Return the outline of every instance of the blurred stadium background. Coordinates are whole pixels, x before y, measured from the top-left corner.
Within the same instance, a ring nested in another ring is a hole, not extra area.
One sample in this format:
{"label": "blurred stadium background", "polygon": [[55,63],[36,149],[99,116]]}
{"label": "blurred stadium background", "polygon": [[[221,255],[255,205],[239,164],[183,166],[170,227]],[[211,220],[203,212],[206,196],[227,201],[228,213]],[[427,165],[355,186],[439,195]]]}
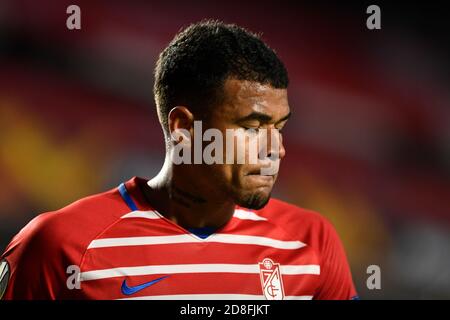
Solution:
{"label": "blurred stadium background", "polygon": [[[349,4],[320,2],[316,5],[284,1],[105,1],[2,0],[0,6],[0,251],[31,218],[42,212],[57,209],[81,197],[111,188],[134,175],[152,177],[162,165],[164,149],[161,130],[157,121],[152,94],[153,68],[158,54],[180,28],[203,18],[217,18],[244,26],[263,35],[263,39],[276,50],[287,66],[291,81],[289,92],[293,117],[287,127],[285,136],[287,153],[274,195],[300,206],[317,210],[330,219],[336,227],[345,245],[358,291],[363,299],[419,299],[450,298],[450,67],[448,20],[443,6],[434,4],[382,3],[382,30],[370,31],[365,27],[367,2]],[[81,7],[82,30],[70,32],[66,27],[66,7],[74,3]],[[382,274],[382,290],[368,290],[366,268],[372,264],[380,265]]]}

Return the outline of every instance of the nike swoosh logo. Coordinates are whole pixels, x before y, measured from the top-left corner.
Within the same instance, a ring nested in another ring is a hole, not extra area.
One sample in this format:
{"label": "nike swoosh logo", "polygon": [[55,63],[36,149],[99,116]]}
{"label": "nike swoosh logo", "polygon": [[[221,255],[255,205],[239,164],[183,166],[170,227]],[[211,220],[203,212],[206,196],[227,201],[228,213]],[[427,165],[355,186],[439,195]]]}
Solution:
{"label": "nike swoosh logo", "polygon": [[121,288],[121,292],[125,295],[131,295],[136,293],[152,285],[153,285],[166,278],[170,276],[164,276],[159,278],[158,278],[148,282],[135,286],[129,287],[126,283],[126,278],[123,282]]}

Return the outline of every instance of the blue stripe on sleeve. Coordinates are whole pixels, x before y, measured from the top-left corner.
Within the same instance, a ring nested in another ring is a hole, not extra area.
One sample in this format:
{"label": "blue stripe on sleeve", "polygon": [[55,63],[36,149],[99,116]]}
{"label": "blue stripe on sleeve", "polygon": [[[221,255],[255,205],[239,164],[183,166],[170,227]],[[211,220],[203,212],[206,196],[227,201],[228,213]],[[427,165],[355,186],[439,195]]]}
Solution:
{"label": "blue stripe on sleeve", "polygon": [[123,199],[128,206],[132,211],[137,211],[138,209],[136,205],[129,194],[126,188],[124,183],[121,183],[118,188],[121,195]]}

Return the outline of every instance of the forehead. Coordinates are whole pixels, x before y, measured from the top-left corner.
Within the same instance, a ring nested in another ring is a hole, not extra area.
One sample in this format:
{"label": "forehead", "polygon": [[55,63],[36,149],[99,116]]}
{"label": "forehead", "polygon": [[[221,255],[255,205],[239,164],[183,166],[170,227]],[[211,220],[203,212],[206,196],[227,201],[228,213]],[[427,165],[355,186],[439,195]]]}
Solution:
{"label": "forehead", "polygon": [[289,107],[287,93],[287,89],[278,89],[266,84],[262,84],[255,82],[231,79],[225,81],[223,91],[224,96],[223,103],[219,106],[217,111],[225,118],[232,119],[243,117],[253,112],[258,112],[266,114],[270,116],[275,120],[287,115],[289,112]]}

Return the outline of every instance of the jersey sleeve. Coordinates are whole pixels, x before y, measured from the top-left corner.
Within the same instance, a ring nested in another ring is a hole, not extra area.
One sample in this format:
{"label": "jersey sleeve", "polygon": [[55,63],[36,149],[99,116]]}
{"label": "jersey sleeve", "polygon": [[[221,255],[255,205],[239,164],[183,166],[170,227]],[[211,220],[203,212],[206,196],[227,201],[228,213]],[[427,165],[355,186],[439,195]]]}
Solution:
{"label": "jersey sleeve", "polygon": [[64,259],[60,252],[58,244],[63,239],[49,227],[47,214],[43,214],[35,218],[16,235],[6,249],[0,260],[7,262],[8,273],[8,277],[4,277],[3,282],[4,293],[2,299],[9,300],[24,300],[35,299],[42,300],[55,299],[62,286],[65,285]]}
{"label": "jersey sleeve", "polygon": [[323,229],[322,239],[321,262],[321,278],[319,288],[315,298],[321,300],[341,300],[358,299],[357,293],[353,282],[349,265],[346,256],[344,248],[338,235],[333,226],[327,221],[325,221]]}

